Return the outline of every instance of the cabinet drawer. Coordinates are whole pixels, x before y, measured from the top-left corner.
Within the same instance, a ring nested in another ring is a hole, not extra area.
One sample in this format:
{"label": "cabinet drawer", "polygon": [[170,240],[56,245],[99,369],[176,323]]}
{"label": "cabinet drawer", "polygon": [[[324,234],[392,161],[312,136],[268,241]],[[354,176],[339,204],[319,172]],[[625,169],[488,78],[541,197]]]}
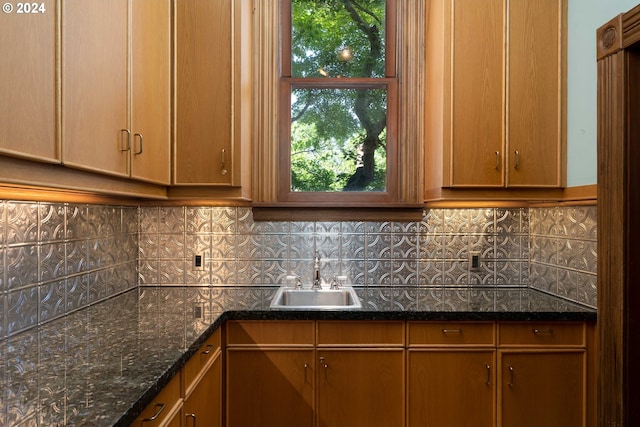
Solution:
{"label": "cabinet drawer", "polygon": [[187,362],[183,368],[183,372],[185,388],[185,396],[191,388],[194,382],[198,377],[200,373],[216,355],[221,346],[220,329],[218,329],[203,343],[197,351]]}
{"label": "cabinet drawer", "polygon": [[180,396],[181,384],[181,375],[179,371],[162,390],[156,397],[151,404],[146,407],[138,418],[131,424],[132,426],[149,427],[164,425],[165,422],[175,415],[176,411],[179,410],[182,403]]}
{"label": "cabinet drawer", "polygon": [[498,340],[500,346],[585,346],[585,325],[580,322],[533,322],[519,323],[499,323]]}
{"label": "cabinet drawer", "polygon": [[337,345],[342,346],[355,346],[359,347],[368,345],[375,346],[404,346],[404,322],[388,321],[318,321],[317,326],[317,341],[319,346],[326,345],[333,346]]}
{"label": "cabinet drawer", "polygon": [[454,345],[475,346],[479,345],[488,346],[495,346],[495,328],[493,322],[409,322],[408,327],[408,346],[425,346],[436,345],[449,346]]}
{"label": "cabinet drawer", "polygon": [[231,321],[226,324],[227,330],[227,343],[229,346],[238,345],[246,346],[257,345],[307,345],[312,346],[314,343],[314,334],[313,321]]}

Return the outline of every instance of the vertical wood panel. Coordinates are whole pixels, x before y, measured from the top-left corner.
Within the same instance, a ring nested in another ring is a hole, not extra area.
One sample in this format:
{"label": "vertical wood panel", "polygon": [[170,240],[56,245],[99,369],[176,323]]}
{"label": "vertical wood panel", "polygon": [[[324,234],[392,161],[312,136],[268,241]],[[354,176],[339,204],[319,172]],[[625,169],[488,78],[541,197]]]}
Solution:
{"label": "vertical wood panel", "polygon": [[128,27],[129,0],[114,0],[107,2],[96,0],[63,0],[62,5],[62,157],[64,164],[128,177],[129,151],[121,151],[126,145],[120,130],[129,128],[128,117]]}
{"label": "vertical wood panel", "polygon": [[[507,158],[507,181],[509,186],[547,186],[556,187],[561,185],[563,156],[562,149],[564,142],[562,120],[562,101],[563,97],[562,84],[561,37],[562,33],[562,1],[554,0],[509,0],[508,39],[509,50],[508,59],[508,92],[507,137],[509,150]],[[516,168],[516,156],[519,163]]]}
{"label": "vertical wood panel", "polygon": [[35,14],[0,13],[0,30],[3,34],[0,38],[0,75],[2,79],[0,87],[0,151],[14,155],[55,162],[60,159],[56,142],[56,75],[55,66],[57,9],[55,0],[37,2],[44,5],[45,12]]}
{"label": "vertical wood panel", "polygon": [[[505,0],[491,0],[479,2],[475,0],[454,0],[453,23],[452,93],[451,184],[455,186],[504,186],[503,162],[504,120],[503,98],[505,77],[504,70],[505,35],[504,30]],[[500,159],[496,169],[496,151]]]}

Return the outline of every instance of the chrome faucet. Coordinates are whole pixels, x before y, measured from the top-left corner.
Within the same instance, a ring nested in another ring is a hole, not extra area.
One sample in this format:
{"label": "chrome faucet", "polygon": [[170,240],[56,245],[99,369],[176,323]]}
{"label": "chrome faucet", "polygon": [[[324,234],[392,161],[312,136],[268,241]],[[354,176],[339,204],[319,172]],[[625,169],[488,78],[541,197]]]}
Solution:
{"label": "chrome faucet", "polygon": [[312,289],[321,289],[320,267],[320,260],[319,253],[317,250],[316,253],[314,261],[314,272]]}

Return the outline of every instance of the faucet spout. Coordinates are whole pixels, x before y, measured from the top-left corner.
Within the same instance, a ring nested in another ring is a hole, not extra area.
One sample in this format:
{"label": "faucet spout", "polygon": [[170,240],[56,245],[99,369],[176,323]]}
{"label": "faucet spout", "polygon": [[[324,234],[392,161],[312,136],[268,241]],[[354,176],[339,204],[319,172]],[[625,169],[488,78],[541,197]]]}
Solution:
{"label": "faucet spout", "polygon": [[316,253],[314,261],[314,273],[312,289],[320,289],[321,287],[320,266],[320,259],[319,254],[316,250]]}

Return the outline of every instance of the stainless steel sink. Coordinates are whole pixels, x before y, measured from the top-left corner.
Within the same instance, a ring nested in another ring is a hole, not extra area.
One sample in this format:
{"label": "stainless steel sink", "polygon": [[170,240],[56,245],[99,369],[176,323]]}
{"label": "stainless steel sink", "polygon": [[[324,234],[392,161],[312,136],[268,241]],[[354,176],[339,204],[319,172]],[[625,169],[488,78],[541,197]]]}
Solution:
{"label": "stainless steel sink", "polygon": [[316,289],[304,288],[298,289],[284,286],[279,288],[272,300],[270,307],[276,309],[320,310],[340,310],[357,309],[361,308],[361,302],[352,286],[342,286],[337,289]]}

